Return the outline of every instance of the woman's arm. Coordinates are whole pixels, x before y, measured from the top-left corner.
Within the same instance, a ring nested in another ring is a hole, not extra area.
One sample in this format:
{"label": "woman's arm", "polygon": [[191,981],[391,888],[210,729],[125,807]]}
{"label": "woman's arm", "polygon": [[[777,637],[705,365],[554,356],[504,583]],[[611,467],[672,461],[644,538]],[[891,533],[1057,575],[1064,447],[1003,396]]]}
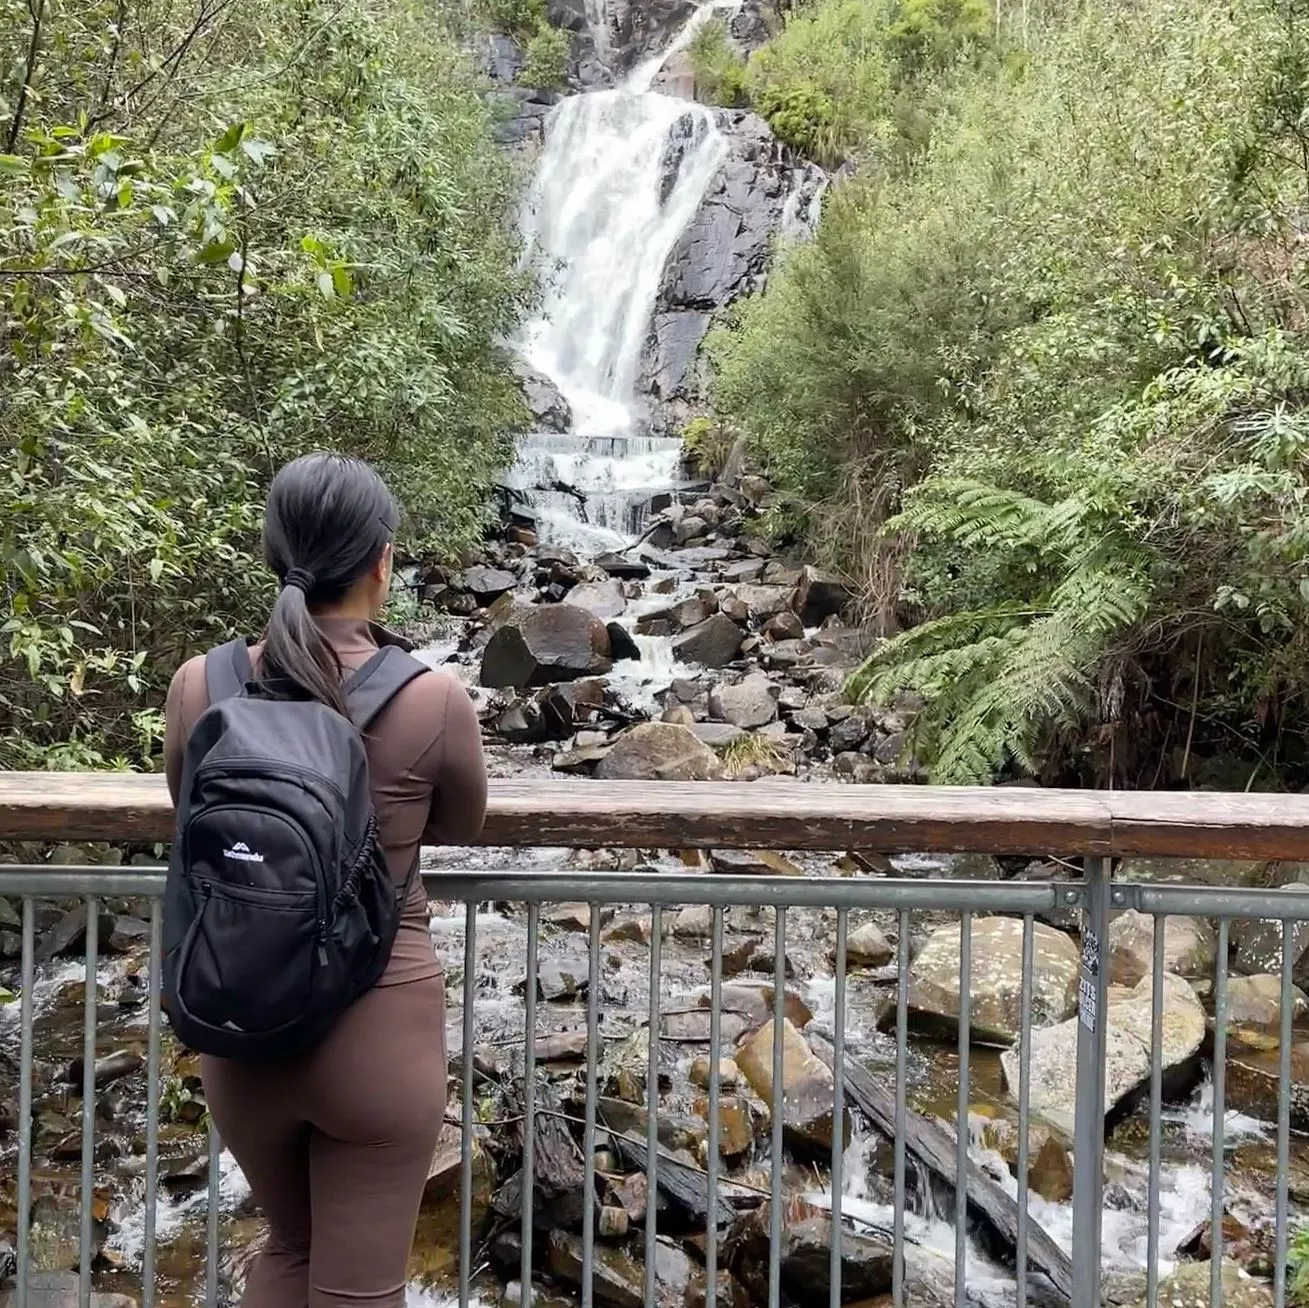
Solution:
{"label": "woman's arm", "polygon": [[460,845],[468,843],[478,836],[484,823],[487,800],[487,776],[482,746],[480,723],[471,699],[463,687],[449,674],[438,674],[445,684],[444,722],[439,741],[430,758],[428,775],[433,784],[432,806],[423,837],[424,844]]}

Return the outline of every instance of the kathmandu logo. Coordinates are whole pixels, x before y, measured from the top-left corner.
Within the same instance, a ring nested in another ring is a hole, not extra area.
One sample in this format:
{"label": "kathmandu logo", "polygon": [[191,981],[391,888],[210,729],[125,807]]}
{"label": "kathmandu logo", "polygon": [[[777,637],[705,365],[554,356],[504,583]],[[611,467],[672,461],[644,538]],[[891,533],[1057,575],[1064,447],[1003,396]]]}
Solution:
{"label": "kathmandu logo", "polygon": [[251,851],[248,845],[243,842],[237,842],[234,847],[223,851],[224,857],[230,860],[257,863],[264,863],[264,855]]}

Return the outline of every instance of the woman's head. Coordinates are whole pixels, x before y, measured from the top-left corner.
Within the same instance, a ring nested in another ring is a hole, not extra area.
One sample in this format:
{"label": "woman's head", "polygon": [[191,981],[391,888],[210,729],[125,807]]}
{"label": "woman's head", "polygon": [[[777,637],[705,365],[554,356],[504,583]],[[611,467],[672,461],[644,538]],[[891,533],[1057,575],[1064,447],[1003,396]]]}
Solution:
{"label": "woman's head", "polygon": [[371,616],[382,608],[389,588],[393,537],[398,519],[398,509],[386,485],[369,465],[351,457],[319,453],[301,457],[284,466],[274,479],[267,500],[264,533],[265,558],[282,585],[268,625],[263,660],[266,677],[290,680],[302,691],[344,713],[340,663],[310,614],[338,611],[354,616]]}

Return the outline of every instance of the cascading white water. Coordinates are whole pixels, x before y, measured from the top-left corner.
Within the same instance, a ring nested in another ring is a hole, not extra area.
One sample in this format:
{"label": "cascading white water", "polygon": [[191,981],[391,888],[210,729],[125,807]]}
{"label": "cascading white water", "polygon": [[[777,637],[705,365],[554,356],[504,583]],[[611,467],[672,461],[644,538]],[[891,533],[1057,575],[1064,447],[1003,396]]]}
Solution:
{"label": "cascading white water", "polygon": [[[539,434],[523,441],[509,483],[528,493],[544,536],[585,551],[622,546],[638,528],[649,496],[677,484],[681,443],[648,435],[635,390],[665,262],[694,215],[727,149],[709,109],[649,89],[662,66],[726,0],[713,0],[694,15],[671,47],[635,69],[618,87],[563,99],[547,121],[545,145],[522,215],[526,254],[541,269],[547,287],[540,315],[525,327],[518,347],[525,361],[555,384],[573,410],[573,432],[567,436]],[[602,13],[595,24],[599,40],[604,28]]]}

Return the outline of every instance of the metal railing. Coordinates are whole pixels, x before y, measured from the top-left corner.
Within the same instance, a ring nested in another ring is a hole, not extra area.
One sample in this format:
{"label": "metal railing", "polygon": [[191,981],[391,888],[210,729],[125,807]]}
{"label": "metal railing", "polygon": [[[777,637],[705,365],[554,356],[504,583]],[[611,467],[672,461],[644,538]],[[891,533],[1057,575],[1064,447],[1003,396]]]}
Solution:
{"label": "metal railing", "polygon": [[[640,1295],[646,1306],[661,1302],[657,1275],[662,1195],[677,1227],[698,1229],[705,1305],[739,1294],[743,1258],[758,1256],[745,1297],[768,1306],[815,1298],[784,1282],[789,1128],[796,1106],[784,1094],[786,1039],[772,1038],[766,1185],[722,1174],[722,1056],[732,1052],[725,1037],[725,913],[738,908],[772,911],[770,1033],[787,1032],[789,919],[817,909],[835,921],[830,1041],[807,1032],[808,1047],[832,1068],[826,1293],[833,1308],[849,1298],[846,1252],[871,1241],[888,1252],[893,1304],[935,1303],[917,1277],[932,1262],[909,1199],[925,1209],[933,1177],[955,1229],[947,1302],[978,1303],[968,1278],[982,1256],[971,1237],[977,1227],[1005,1247],[1015,1305],[1026,1306],[1037,1288],[1081,1308],[1102,1304],[1106,1071],[1110,1024],[1108,939],[1111,914],[1131,908],[1153,919],[1144,1303],[1161,1303],[1161,1225],[1165,1086],[1166,920],[1175,914],[1217,919],[1213,992],[1209,1303],[1224,1303],[1224,1222],[1229,1182],[1225,1134],[1229,932],[1236,919],[1267,919],[1281,923],[1272,1300],[1280,1308],[1288,1302],[1295,925],[1309,920],[1309,893],[1113,881],[1110,855],[1142,849],[1179,856],[1233,851],[1281,858],[1300,848],[1305,804],[1292,797],[1264,846],[1249,810],[1218,811],[1231,797],[1200,797],[1192,827],[1165,816],[1166,834],[1143,819],[1117,845],[1098,830],[1065,831],[1044,815],[1012,830],[996,817],[994,792],[976,801],[987,853],[1040,853],[1033,831],[1050,847],[1092,849],[1079,878],[1044,881],[926,879],[897,876],[815,877],[532,872],[443,872],[425,877],[431,897],[463,906],[461,999],[451,1010],[461,1135],[457,1302],[464,1308],[475,1292],[484,1231],[474,1229],[474,1176],[479,1049],[489,1024],[478,1008],[479,906],[523,905],[524,1027],[512,1043],[512,1082],[520,1089],[522,1154],[518,1190],[518,1277],[525,1308],[541,1275],[542,1206],[536,1202],[537,1131],[545,1119],[568,1119],[556,1106],[541,1107],[539,966],[543,907],[566,902],[588,904],[584,1097],[580,1126],[581,1266],[573,1277],[583,1308],[626,1302],[597,1280],[599,1196],[606,1154],[647,1179],[643,1240],[626,1236],[631,1251],[645,1250]],[[89,1308],[95,1276],[96,1181],[108,1170],[96,1151],[100,911],[106,899],[148,900],[143,1227],[139,1279],[143,1308],[158,1301],[161,1083],[160,962],[160,869],[0,867],[0,895],[21,899],[15,1308],[28,1308],[32,1279],[33,1133],[38,905],[43,900],[80,900],[86,907],[79,1204],[79,1308]],[[1080,914],[1071,1238],[1052,1238],[1029,1194],[1037,919],[1071,911]],[[1022,921],[1020,1021],[1016,1037],[1018,1143],[1011,1184],[989,1176],[973,1137],[973,922],[978,916],[1014,916]],[[709,906],[708,1008],[706,1129],[703,1158],[692,1163],[661,1144],[660,1068],[665,1047],[665,910],[686,905]],[[600,1105],[603,907],[649,908],[644,1132],[614,1124]],[[916,921],[959,915],[958,1080],[954,1122],[936,1120],[912,1107],[910,1023],[914,1002],[912,937]],[[822,805],[823,787],[651,787],[621,792],[629,812],[670,796],[660,827],[646,822],[622,835],[603,817],[609,844],[757,848],[783,819],[753,832],[739,820],[741,804]],[[847,1047],[850,914],[892,912],[899,933],[885,978],[894,1002],[894,1058],[883,1078]],[[844,1122],[851,1109],[894,1146],[888,1219],[847,1197]],[[907,838],[897,804],[930,805],[934,792],[865,788],[839,803],[866,806],[866,847],[927,849],[927,836]],[[221,1144],[209,1128],[203,1300],[220,1303]],[[968,847],[967,802],[947,792],[930,839],[953,851]],[[828,815],[789,847],[845,850],[852,819]],[[679,795],[755,791],[713,821],[687,813]],[[565,813],[534,832],[534,846],[567,829],[566,797],[579,791],[553,788]],[[767,1228],[743,1256],[737,1228],[765,1211]],[[596,845],[590,796],[569,843]],[[0,840],[7,836],[0,783]]]}

